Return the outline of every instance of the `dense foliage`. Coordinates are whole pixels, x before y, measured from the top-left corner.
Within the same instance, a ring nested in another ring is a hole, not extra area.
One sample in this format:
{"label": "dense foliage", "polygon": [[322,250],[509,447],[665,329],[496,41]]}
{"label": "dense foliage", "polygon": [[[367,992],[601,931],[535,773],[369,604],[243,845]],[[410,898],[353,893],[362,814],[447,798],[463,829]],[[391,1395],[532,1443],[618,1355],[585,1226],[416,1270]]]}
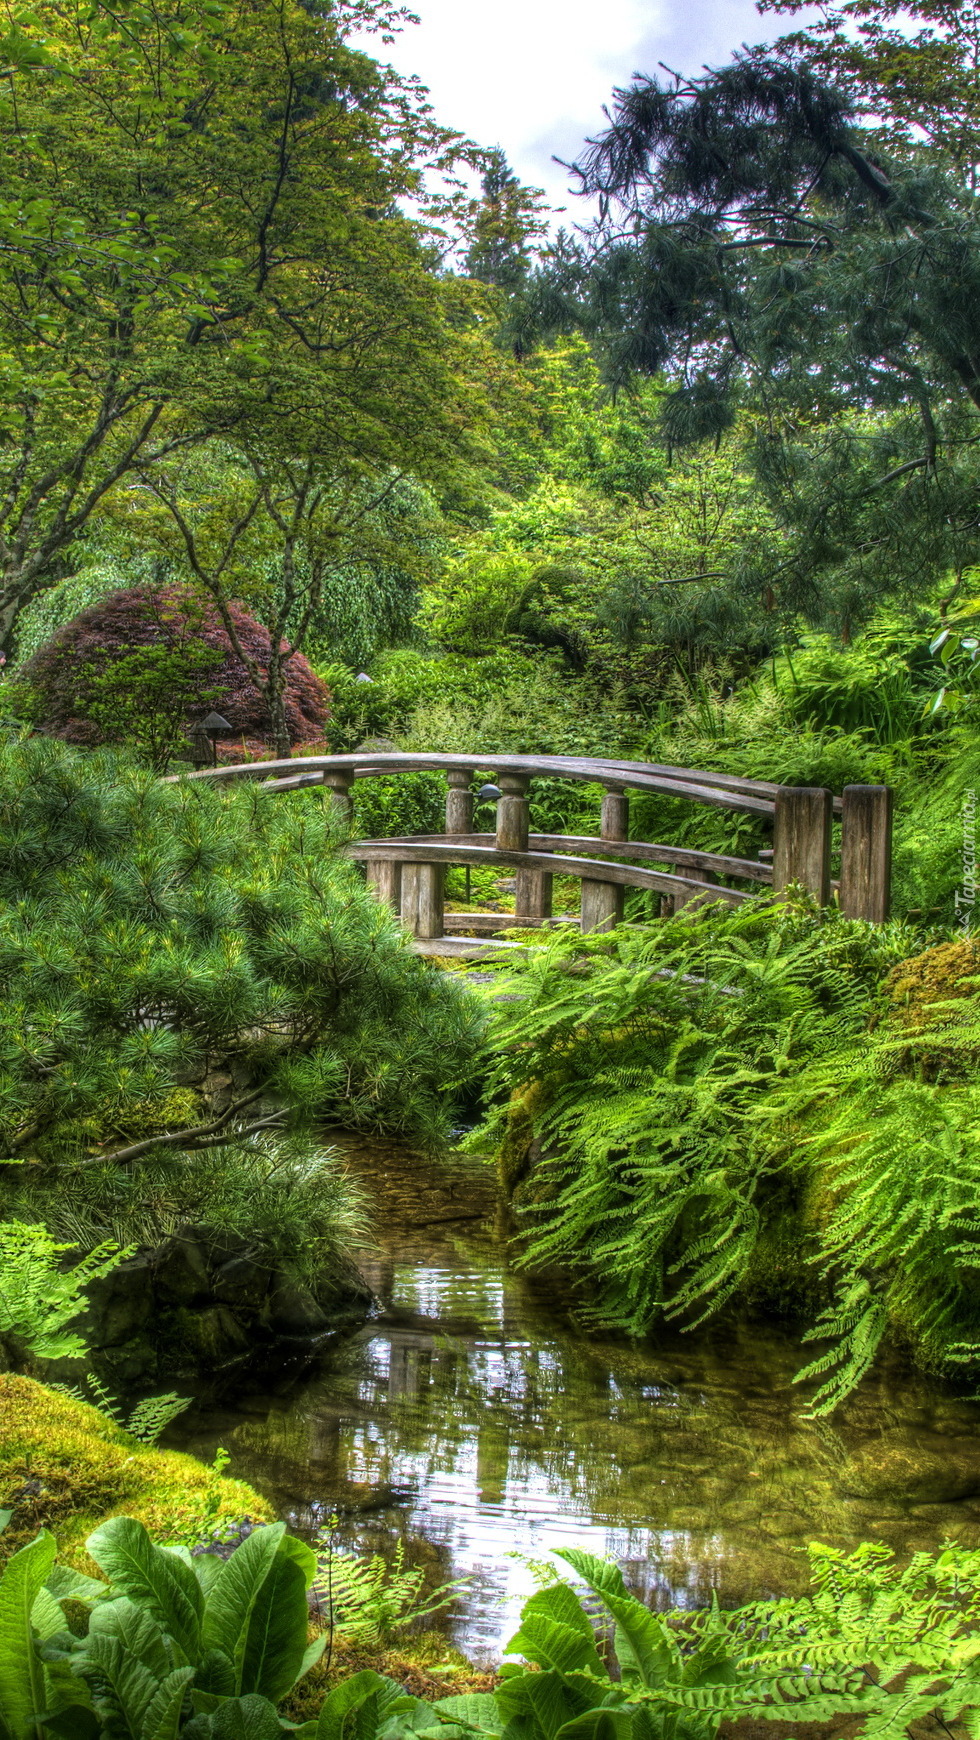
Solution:
{"label": "dense foliage", "polygon": [[[212,710],[218,710],[238,738],[263,740],[273,727],[264,696],[257,691],[213,604],[175,586],[154,589],[139,587],[113,593],[75,616],[20,669],[38,725],[47,733],[84,746],[114,743],[143,749],[154,768],[164,771],[172,756],[189,754],[188,730]],[[327,690],[301,653],[293,653],[285,668],[283,710],[291,744],[321,739],[327,712]],[[230,607],[238,641],[261,666],[269,664],[269,632],[238,605]]]}
{"label": "dense foliage", "polygon": [[810,1409],[825,1412],[864,1376],[887,1328],[907,1338],[924,1364],[949,1371],[980,1366],[976,1236],[978,1096],[977,950],[971,943],[947,944],[899,965],[912,940],[910,932],[779,908],[673,921],[616,933],[608,943],[572,938],[522,966],[515,1000],[495,1003],[493,1089],[509,1096],[496,1118],[505,1183],[520,1210],[525,1266],[563,1264],[583,1281],[578,1309],[584,1319],[643,1335],[665,1315],[694,1328],[737,1294],[778,1311],[805,1312],[804,1339],[831,1342],[800,1376],[825,1376]]}
{"label": "dense foliage", "polygon": [[[453,1083],[469,1072],[480,1025],[476,1003],[413,956],[393,922],[340,855],[321,799],[281,806],[255,788],[228,796],[193,784],[168,785],[124,765],[40,739],[0,750],[0,953],[4,986],[0,1096],[0,1186],[8,1211],[98,1243],[110,1226],[127,1243],[166,1235],[182,1219],[249,1227],[299,1262],[342,1249],[353,1214],[335,1163],[312,1148],[304,1133],[329,1120],[437,1142],[451,1108]],[[300,1143],[292,1150],[267,1146],[270,1137]]]}
{"label": "dense foliage", "polygon": [[[133,1518],[113,1517],[86,1542],[101,1578],[57,1566],[55,1538],[45,1530],[11,1558],[0,1580],[0,1720],[6,1740],[30,1740],[42,1730],[94,1740],[100,1735],[167,1740],[275,1740],[285,1730],[316,1740],[352,1733],[362,1740],[469,1740],[470,1735],[521,1740],[606,1740],[712,1740],[724,1718],[752,1715],[788,1720],[850,1717],[854,1734],[902,1733],[918,1717],[962,1720],[967,1735],[978,1732],[977,1554],[959,1548],[918,1556],[899,1576],[886,1550],[868,1546],[849,1558],[817,1547],[810,1552],[815,1594],[796,1602],[766,1602],[728,1614],[655,1616],[629,1593],[615,1564],[571,1548],[558,1553],[586,1588],[585,1600],[565,1581],[552,1581],[526,1603],[496,1690],[425,1702],[370,1668],[342,1681],[326,1694],[317,1717],[296,1726],[276,1709],[324,1653],[326,1632],[308,1641],[307,1593],[318,1571],[315,1553],[278,1524],[253,1530],[226,1558],[159,1547]],[[65,1621],[68,1603],[87,1615],[82,1634]],[[590,1611],[595,1603],[611,1638],[596,1630]]]}

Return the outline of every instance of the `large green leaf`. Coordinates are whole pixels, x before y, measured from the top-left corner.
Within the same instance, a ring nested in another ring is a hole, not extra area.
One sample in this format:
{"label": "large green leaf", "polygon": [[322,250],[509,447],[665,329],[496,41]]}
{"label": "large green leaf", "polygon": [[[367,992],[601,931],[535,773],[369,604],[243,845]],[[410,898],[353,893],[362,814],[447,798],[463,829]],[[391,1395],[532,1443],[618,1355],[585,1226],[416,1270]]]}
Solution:
{"label": "large green leaf", "polygon": [[283,1536],[280,1547],[280,1552],[294,1561],[303,1573],[305,1588],[310,1588],[317,1573],[318,1567],[317,1557],[309,1545],[298,1538],[287,1533]]}
{"label": "large green leaf", "polygon": [[92,1534],[86,1543],[91,1556],[111,1581],[113,1590],[148,1607],[173,1640],[184,1663],[195,1663],[200,1652],[203,1593],[192,1568],[177,1555],[154,1546],[145,1528],[134,1519],[120,1516],[110,1519]]}
{"label": "large green leaf", "polygon": [[[234,1657],[238,1693],[256,1692],[276,1703],[291,1689],[302,1671],[306,1650],[309,1619],[304,1568],[288,1550],[274,1552],[270,1559],[264,1559],[265,1574],[249,1589],[245,1624],[236,1641]],[[229,1558],[228,1569],[253,1538],[254,1534]],[[216,1582],[211,1598],[214,1602],[224,1581]]]}
{"label": "large green leaf", "polygon": [[[159,1622],[148,1609],[125,1597],[96,1607],[91,1617],[88,1634],[73,1664],[74,1671],[90,1683],[96,1708],[112,1731],[131,1736],[133,1740],[145,1740],[148,1721],[164,1719],[173,1687],[173,1666],[167,1639]],[[179,1670],[181,1696],[194,1671],[189,1667]],[[160,1704],[155,1700],[169,1681],[172,1690]]]}
{"label": "large green leaf", "polygon": [[615,1622],[614,1646],[624,1680],[637,1680],[650,1689],[680,1683],[683,1673],[683,1661],[675,1639],[664,1622],[628,1592],[619,1568],[612,1562],[574,1548],[557,1550],[557,1554],[572,1566],[604,1604]]}
{"label": "large green leaf", "polygon": [[[281,1740],[283,1729],[273,1703],[255,1694],[249,1694],[244,1697],[230,1699],[222,1703],[213,1713],[197,1715],[182,1731],[182,1740]],[[305,1724],[297,1732],[302,1735],[308,1728],[312,1733],[313,1723]]]}
{"label": "large green leaf", "polygon": [[31,1611],[31,1624],[36,1637],[42,1642],[46,1642],[55,1637],[66,1629],[65,1616],[60,1605],[46,1587],[42,1587],[35,1598]]}
{"label": "large green leaf", "polygon": [[193,1666],[185,1666],[171,1671],[159,1685],[144,1715],[140,1740],[175,1740],[178,1733],[185,1692],[194,1672]]}
{"label": "large green leaf", "polygon": [[629,1595],[621,1573],[614,1562],[575,1548],[554,1549],[556,1556],[567,1562],[590,1588],[604,1600],[609,1596],[620,1597]]}
{"label": "large green leaf", "polygon": [[535,1593],[524,1605],[521,1616],[522,1623],[529,1616],[543,1616],[576,1629],[591,1641],[593,1637],[592,1625],[577,1594],[567,1583],[557,1582]]}
{"label": "large green leaf", "polygon": [[67,1566],[55,1563],[46,1581],[46,1588],[57,1601],[73,1600],[88,1605],[104,1596],[108,1593],[107,1585],[101,1580],[87,1576]]}
{"label": "large green leaf", "polygon": [[585,1712],[564,1725],[559,1731],[558,1740],[631,1740],[632,1731],[631,1712],[622,1708],[616,1709],[602,1708]]}
{"label": "large green leaf", "polygon": [[192,1567],[204,1594],[206,1604],[208,1595],[221,1573],[225,1562],[219,1555],[210,1553],[202,1553],[193,1555],[192,1562]]}
{"label": "large green leaf", "polygon": [[432,1706],[438,1714],[463,1727],[482,1734],[495,1735],[502,1733],[504,1725],[498,1710],[495,1697],[489,1693],[470,1693],[439,1700]]}
{"label": "large green leaf", "polygon": [[220,1697],[233,1697],[236,1692],[236,1679],[234,1666],[227,1654],[218,1648],[211,1648],[200,1658],[195,1675],[195,1692],[211,1694]]}
{"label": "large green leaf", "polygon": [[621,1702],[620,1689],[598,1681],[589,1674],[579,1673],[565,1674],[554,1669],[538,1672],[522,1672],[508,1676],[500,1685],[495,1695],[501,1715],[506,1718],[508,1728],[514,1721],[524,1731],[553,1740],[560,1728],[588,1710],[603,1706],[607,1700]]}
{"label": "large green leaf", "polygon": [[[253,1531],[220,1566],[216,1574],[209,1574],[211,1579],[204,1607],[202,1637],[205,1649],[220,1649],[232,1662],[235,1678],[235,1691],[239,1693],[243,1690],[244,1663],[249,1646],[249,1636],[261,1590],[270,1575],[285,1535],[285,1523],[276,1523]],[[306,1625],[306,1607],[304,1598],[304,1646]],[[250,1685],[249,1690],[260,1689]]]}
{"label": "large green leaf", "polygon": [[43,1530],[34,1540],[11,1557],[0,1580],[0,1740],[24,1740],[40,1730],[36,1720],[45,1705],[44,1674],[32,1632],[31,1612],[54,1562],[56,1547],[53,1536]]}
{"label": "large green leaf", "polygon": [[587,1671],[606,1679],[608,1675],[598,1655],[590,1627],[584,1633],[578,1628],[525,1609],[520,1628],[506,1646],[506,1654],[519,1654],[543,1668],[556,1668],[563,1672]]}
{"label": "large green leaf", "polygon": [[637,1680],[650,1690],[680,1684],[683,1674],[683,1661],[675,1638],[664,1621],[631,1596],[620,1598],[606,1596],[606,1604],[615,1621],[614,1646],[624,1680]]}
{"label": "large green leaf", "polygon": [[371,1670],[365,1670],[352,1676],[331,1691],[321,1707],[316,1729],[316,1740],[359,1740],[368,1727],[375,1734],[392,1706],[406,1697],[404,1689],[392,1680]]}

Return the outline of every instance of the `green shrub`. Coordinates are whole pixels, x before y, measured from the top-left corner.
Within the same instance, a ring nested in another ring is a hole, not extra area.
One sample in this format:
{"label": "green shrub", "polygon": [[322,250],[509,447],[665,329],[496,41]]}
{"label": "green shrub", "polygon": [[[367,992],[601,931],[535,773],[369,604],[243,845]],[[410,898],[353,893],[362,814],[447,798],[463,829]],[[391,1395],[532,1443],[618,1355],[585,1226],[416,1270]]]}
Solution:
{"label": "green shrub", "polygon": [[280,1121],[299,1128],[329,1117],[365,1128],[433,1139],[450,1107],[452,1080],[469,1071],[480,1020],[471,1000],[413,956],[394,922],[342,855],[318,793],[279,798],[248,785],[226,793],[201,783],[162,784],[117,762],[79,755],[49,741],[0,749],[0,964],[4,1068],[0,1081],[0,1156],[54,1164],[88,1165],[140,1141],[182,1147],[182,1131],[229,1140],[250,1120],[230,1115],[215,1133],[203,1102],[195,1118],[180,1115],[165,1136],[146,1128],[153,1112],[218,1058],[250,1088],[232,1093],[243,1112],[261,1092],[287,1109]]}
{"label": "green shrub", "polygon": [[[495,1691],[422,1701],[371,1668],[355,1674],[329,1691],[316,1718],[295,1725],[275,1708],[324,1654],[325,1635],[308,1642],[307,1592],[316,1571],[315,1554],[278,1524],[253,1531],[226,1559],[156,1546],[138,1521],[115,1516],[86,1543],[102,1577],[89,1577],[57,1565],[55,1540],[45,1531],[11,1558],[0,1581],[0,1723],[6,1740],[31,1740],[42,1731],[88,1740],[125,1735],[134,1740],[272,1740],[288,1729],[308,1740],[410,1740],[475,1740],[713,1740],[723,1720],[751,1716],[794,1722],[849,1717],[853,1735],[900,1734],[915,1720],[962,1721],[968,1735],[978,1734],[980,1555],[952,1546],[936,1557],[919,1553],[900,1575],[886,1549],[868,1546],[848,1558],[823,1548],[810,1549],[814,1594],[797,1602],[765,1602],[733,1612],[656,1616],[630,1594],[616,1565],[574,1548],[557,1552],[589,1590],[585,1601],[563,1580],[543,1588],[525,1604]],[[84,1630],[68,1630],[64,1606],[86,1612]]]}

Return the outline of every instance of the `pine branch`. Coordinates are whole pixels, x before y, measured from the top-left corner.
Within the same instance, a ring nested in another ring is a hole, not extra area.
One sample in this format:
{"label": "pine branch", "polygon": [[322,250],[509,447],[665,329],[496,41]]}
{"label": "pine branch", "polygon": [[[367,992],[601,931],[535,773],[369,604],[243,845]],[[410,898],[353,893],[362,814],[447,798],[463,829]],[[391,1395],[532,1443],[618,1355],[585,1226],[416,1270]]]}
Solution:
{"label": "pine branch", "polygon": [[[263,1097],[264,1089],[259,1089],[231,1104],[215,1119],[208,1123],[157,1135],[127,1146],[103,1152],[88,1164],[100,1164],[110,1161],[126,1163],[160,1146],[179,1145],[194,1148],[216,1145],[216,1141],[227,1141],[227,1125],[248,1106]],[[236,1136],[245,1136],[262,1129],[279,1125],[288,1114],[283,1110],[251,1123],[235,1131]]]}

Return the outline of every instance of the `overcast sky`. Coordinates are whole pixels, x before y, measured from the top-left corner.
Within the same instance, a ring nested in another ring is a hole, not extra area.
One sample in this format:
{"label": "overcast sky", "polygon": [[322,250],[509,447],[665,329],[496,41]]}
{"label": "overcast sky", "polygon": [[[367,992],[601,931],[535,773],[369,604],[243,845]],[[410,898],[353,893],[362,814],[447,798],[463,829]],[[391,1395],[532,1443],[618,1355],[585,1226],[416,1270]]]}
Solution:
{"label": "overcast sky", "polygon": [[566,205],[574,221],[578,202],[567,198],[567,175],[551,160],[554,155],[573,161],[585,137],[602,125],[601,111],[614,86],[628,81],[634,72],[655,72],[661,60],[683,72],[697,72],[703,64],[724,65],[741,42],[760,42],[790,27],[782,18],[759,17],[753,0],[488,0],[409,0],[421,23],[407,28],[393,49],[368,48],[379,59],[389,58],[402,72],[418,74],[431,91],[437,118],[487,146],[501,145],[521,180],[545,189],[553,206]]}

